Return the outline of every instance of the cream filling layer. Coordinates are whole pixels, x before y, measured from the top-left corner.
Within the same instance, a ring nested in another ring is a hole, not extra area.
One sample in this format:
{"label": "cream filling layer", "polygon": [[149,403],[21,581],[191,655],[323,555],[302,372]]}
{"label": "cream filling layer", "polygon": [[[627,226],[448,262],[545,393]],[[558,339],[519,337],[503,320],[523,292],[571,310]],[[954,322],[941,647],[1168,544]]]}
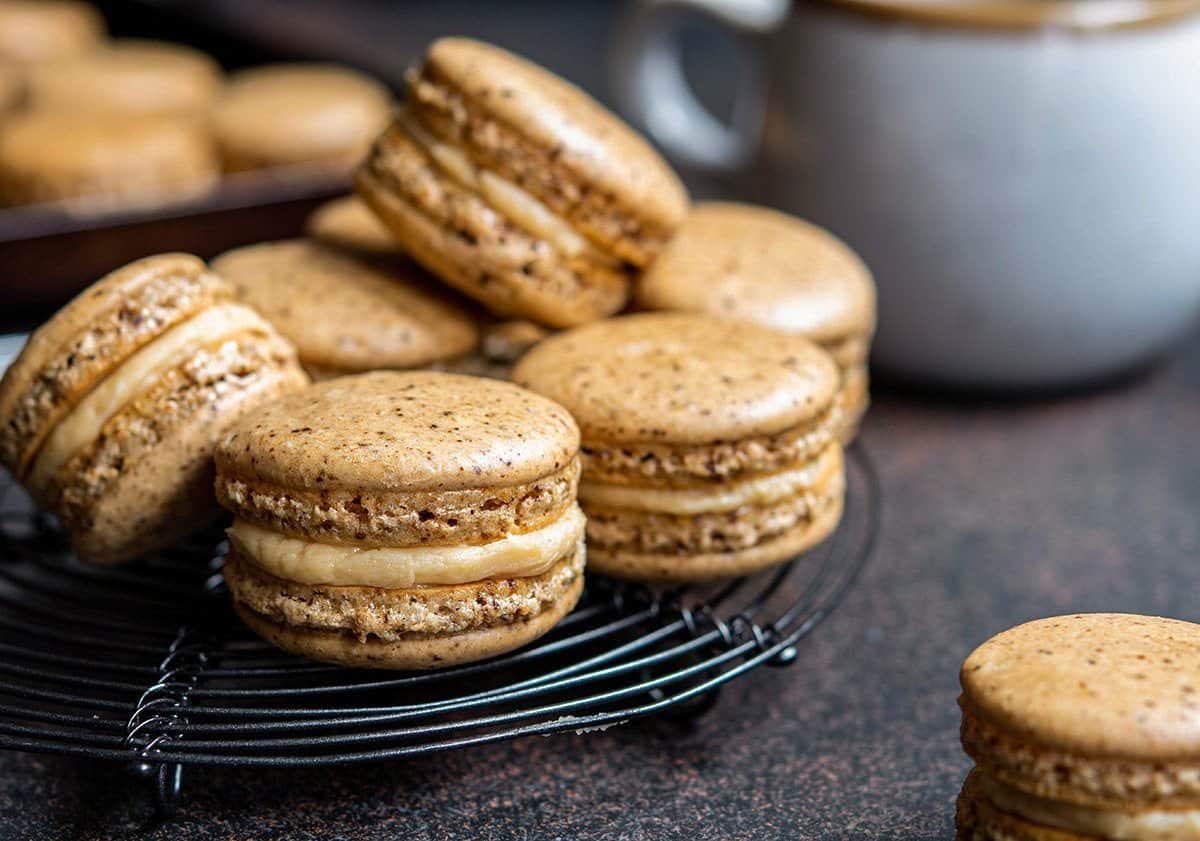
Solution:
{"label": "cream filling layer", "polygon": [[444,171],[464,187],[476,193],[503,216],[527,232],[550,243],[557,251],[569,257],[585,255],[592,259],[615,266],[620,262],[603,253],[573,229],[569,222],[526,191],[510,181],[476,166],[462,150],[437,139],[424,129],[410,115],[404,115],[399,122],[406,134],[426,151],[432,160]]}
{"label": "cream filling layer", "polygon": [[769,475],[718,484],[711,487],[665,488],[614,484],[586,479],[580,483],[578,496],[583,503],[604,508],[615,508],[683,516],[733,511],[745,505],[767,505],[794,497],[821,484],[834,473],[843,469],[841,448],[835,445],[827,448],[812,462],[803,466]]}
{"label": "cream filling layer", "polygon": [[981,776],[983,794],[999,810],[1036,824],[1053,827],[1089,837],[1099,837],[1116,841],[1200,841],[1200,810],[1148,810],[1128,812],[1069,804],[1030,794],[1006,784],[984,771]]}
{"label": "cream filling layer", "polygon": [[122,408],[146,390],[161,376],[176,366],[197,347],[225,340],[249,329],[270,331],[268,324],[251,309],[235,302],[212,307],[175,326],[143,347],[122,363],[86,395],[59,423],[48,436],[32,465],[29,481],[33,487],[43,487],[72,456],[98,437],[105,423]]}
{"label": "cream filling layer", "polygon": [[454,585],[499,578],[521,578],[541,575],[576,549],[583,537],[586,519],[578,505],[573,505],[560,518],[536,531],[511,535],[483,545],[386,547],[370,548],[324,544],[285,535],[238,518],[227,532],[234,547],[265,571],[278,578],[301,583],[400,589],[430,585]]}

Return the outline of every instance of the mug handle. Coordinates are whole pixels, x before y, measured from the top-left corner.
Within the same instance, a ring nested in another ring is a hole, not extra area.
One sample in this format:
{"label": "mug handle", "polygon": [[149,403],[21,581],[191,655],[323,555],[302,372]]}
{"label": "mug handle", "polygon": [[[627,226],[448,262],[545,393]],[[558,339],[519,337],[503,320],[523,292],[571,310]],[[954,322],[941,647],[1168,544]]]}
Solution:
{"label": "mug handle", "polygon": [[614,46],[615,91],[619,107],[673,157],[685,163],[711,171],[732,171],[746,164],[754,154],[761,136],[765,103],[761,82],[765,67],[757,51],[746,49],[749,71],[743,75],[730,125],[715,117],[695,96],[683,70],[679,30],[688,16],[705,16],[745,36],[760,37],[774,31],[791,10],[791,0],[638,0],[618,30]]}

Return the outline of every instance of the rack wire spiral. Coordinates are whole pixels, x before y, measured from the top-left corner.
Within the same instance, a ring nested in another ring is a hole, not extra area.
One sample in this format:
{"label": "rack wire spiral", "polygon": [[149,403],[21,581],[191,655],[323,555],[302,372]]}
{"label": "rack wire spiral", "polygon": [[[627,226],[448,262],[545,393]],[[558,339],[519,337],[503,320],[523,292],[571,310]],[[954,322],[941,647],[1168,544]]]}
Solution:
{"label": "rack wire spiral", "polygon": [[708,708],[719,686],[761,665],[788,665],[798,658],[797,644],[837,606],[871,552],[879,518],[879,491],[874,469],[860,446],[849,451],[846,511],[837,532],[820,547],[775,570],[709,587],[658,590],[591,577],[579,607],[537,643],[500,658],[425,674],[368,672],[315,664],[284,654],[250,634],[232,615],[220,573],[221,533],[208,533],[133,567],[100,570],[78,563],[51,519],[37,512],[10,480],[0,481],[0,748],[129,761],[154,782],[157,806],[167,814],[179,796],[183,766],[305,766],[368,761],[435,752],[529,735],[603,728],[669,710],[695,715]]}

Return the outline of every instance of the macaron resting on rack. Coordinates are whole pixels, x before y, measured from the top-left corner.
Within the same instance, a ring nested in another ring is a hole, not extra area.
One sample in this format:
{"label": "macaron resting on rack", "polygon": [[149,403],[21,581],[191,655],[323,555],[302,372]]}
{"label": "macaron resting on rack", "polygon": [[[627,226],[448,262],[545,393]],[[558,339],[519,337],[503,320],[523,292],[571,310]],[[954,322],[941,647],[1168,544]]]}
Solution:
{"label": "macaron resting on rack", "polygon": [[199,774],[203,766],[313,766],[399,758],[536,734],[604,728],[656,713],[698,716],[711,705],[721,685],[761,665],[788,666],[801,658],[799,643],[837,606],[871,553],[881,504],[875,472],[860,444],[848,451],[846,509],[838,531],[820,547],[779,568],[717,585],[662,590],[590,577],[580,605],[549,634],[528,647],[492,660],[440,671],[418,673],[370,672],[316,664],[283,653],[246,631],[231,613],[221,577],[222,533],[217,530],[139,564],[106,570],[83,565],[71,555],[65,538],[7,477],[0,477],[0,748],[83,756],[129,763],[152,784],[157,809],[167,814],[178,799],[185,768]]}

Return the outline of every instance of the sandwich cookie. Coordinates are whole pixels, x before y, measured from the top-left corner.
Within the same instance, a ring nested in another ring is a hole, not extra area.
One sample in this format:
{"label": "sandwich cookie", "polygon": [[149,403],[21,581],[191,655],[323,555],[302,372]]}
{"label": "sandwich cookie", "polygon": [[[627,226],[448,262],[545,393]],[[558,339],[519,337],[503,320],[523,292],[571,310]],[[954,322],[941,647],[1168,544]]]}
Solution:
{"label": "sandwich cookie", "polygon": [[728,203],[703,203],[695,206],[670,245],[639,281],[636,302],[643,309],[697,311],[757,322],[811,339],[831,353],[843,373],[839,395],[845,423],[842,441],[852,440],[868,404],[868,357],[876,319],[875,287],[870,271],[852,250],[826,230],[780,212],[756,206]]}
{"label": "sandwich cookie", "polygon": [[168,42],[127,40],[115,42],[84,55],[43,63],[30,70],[28,80],[28,103],[34,109],[79,112],[151,113],[175,113],[204,116],[216,100],[222,84],[222,71],[213,59],[198,50]]}
{"label": "sandwich cookie", "polygon": [[631,279],[657,255],[687,211],[687,195],[674,173],[641,137],[575,86],[541,68],[496,47],[462,38],[436,40],[410,78],[410,93],[398,117],[377,142],[358,176],[358,192],[393,232],[404,248],[436,275],[503,316],[528,319],[554,328],[576,325],[614,313],[626,304]]}
{"label": "sandwich cookie", "polygon": [[370,261],[311,240],[299,239],[248,246],[228,252],[213,260],[213,270],[234,286],[238,299],[257,310],[297,347],[301,361],[316,380],[371,370],[416,368],[464,356],[479,343],[475,316],[429,281],[422,271],[410,263]]}
{"label": "sandwich cookie", "polygon": [[0,0],[0,62],[9,62],[19,65],[31,65],[39,62],[83,54],[96,48],[101,42],[105,33],[104,21],[98,12],[87,3],[70,0]]}
{"label": "sandwich cookie", "polygon": [[391,233],[367,206],[356,196],[347,196],[326,203],[317,208],[306,220],[306,232],[308,236],[325,244],[366,257],[393,258],[404,256],[404,252]]}
{"label": "sandwich cookie", "polygon": [[1010,629],[985,642],[966,659],[961,671],[962,745],[976,763],[959,797],[957,815],[959,839],[1018,841],[1193,841],[1200,838],[1200,625],[1169,619],[1121,614],[1087,614],[1041,619]]}
{"label": "sandwich cookie", "polygon": [[211,519],[218,509],[212,491],[212,451],[219,436],[249,408],[307,383],[290,344],[253,311],[233,301],[232,291],[197,258],[183,253],[148,257],[115,271],[85,290],[34,333],[0,382],[0,460],[41,505],[58,514],[81,558],[101,565],[121,562],[165,546]]}
{"label": "sandwich cookie", "polygon": [[584,518],[576,503],[579,432],[564,408],[508,383],[436,372],[372,372],[325,382],[282,399],[250,415],[220,443],[217,453],[217,495],[234,516],[224,574],[237,612],[251,629],[280,648],[318,660],[368,668],[420,669],[447,666],[502,654],[542,636],[576,605],[584,580]]}
{"label": "sandwich cookie", "polygon": [[368,76],[342,66],[314,64],[281,64],[254,68],[234,74],[212,114],[212,125],[228,172],[301,164],[348,173],[358,164],[377,135],[384,129],[390,117],[391,97],[386,87]]}
{"label": "sandwich cookie", "polygon": [[210,191],[218,181],[219,169],[209,136],[194,119],[162,114],[93,114],[53,111],[21,113],[0,125],[0,204],[11,205],[59,201],[72,211],[86,213],[146,207],[198,197]]}
{"label": "sandwich cookie", "polygon": [[582,428],[584,471],[579,497],[588,518],[589,559],[595,571],[624,578],[665,581],[688,581],[742,575],[789,559],[824,539],[840,521],[844,490],[842,451],[836,437],[842,419],[835,400],[839,371],[826,353],[804,338],[752,324],[696,314],[646,313],[602,321],[547,338],[526,354],[514,369],[513,380],[566,406]]}

